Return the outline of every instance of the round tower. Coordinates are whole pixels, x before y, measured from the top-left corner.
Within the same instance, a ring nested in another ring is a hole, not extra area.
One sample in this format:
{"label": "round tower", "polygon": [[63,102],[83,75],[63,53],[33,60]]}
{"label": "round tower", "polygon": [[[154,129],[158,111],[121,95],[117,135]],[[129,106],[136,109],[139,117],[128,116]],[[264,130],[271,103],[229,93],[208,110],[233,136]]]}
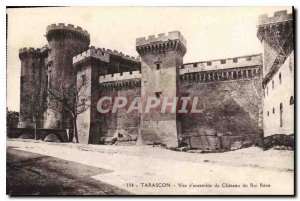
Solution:
{"label": "round tower", "polygon": [[[90,36],[88,32],[80,27],[76,27],[73,25],[60,23],[58,24],[53,24],[48,26],[46,32],[46,36],[48,43],[49,49],[47,66],[48,74],[48,86],[49,92],[62,93],[70,93],[69,89],[72,89],[72,86],[76,85],[76,73],[72,66],[72,58],[82,52],[87,50],[89,46],[90,42]],[[69,119],[67,113],[64,109],[63,104],[58,101],[54,103],[50,101],[48,107],[45,117],[46,119],[44,127],[54,129],[61,129],[72,128],[71,119]]]}
{"label": "round tower", "polygon": [[21,61],[21,77],[20,82],[21,80],[20,87],[20,112],[19,123],[18,127],[23,128],[34,128],[34,109],[32,109],[36,103],[36,96],[40,89],[40,71],[41,53],[40,49],[28,48],[23,48],[19,50],[19,57]]}

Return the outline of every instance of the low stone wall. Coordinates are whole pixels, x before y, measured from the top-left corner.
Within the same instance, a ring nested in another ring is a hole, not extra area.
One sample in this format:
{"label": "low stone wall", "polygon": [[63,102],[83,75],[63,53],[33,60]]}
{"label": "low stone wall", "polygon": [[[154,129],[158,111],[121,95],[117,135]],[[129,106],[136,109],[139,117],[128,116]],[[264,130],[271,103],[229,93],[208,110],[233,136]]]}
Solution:
{"label": "low stone wall", "polygon": [[[69,140],[68,141],[69,136],[67,135],[67,131],[65,130],[47,129],[37,129],[37,140],[44,140],[47,135],[51,134],[55,134],[61,142],[68,142]],[[34,139],[35,133],[34,129],[26,128],[7,128],[7,137],[12,138],[18,138],[22,135],[27,135],[32,139]]]}
{"label": "low stone wall", "polygon": [[254,145],[258,145],[262,140],[262,136],[258,134],[236,135],[225,135],[217,133],[209,133],[205,135],[192,135],[194,134],[188,135],[184,135],[180,136],[180,145],[183,146],[187,147],[189,149],[199,149],[204,150],[219,151],[223,151],[234,150]]}

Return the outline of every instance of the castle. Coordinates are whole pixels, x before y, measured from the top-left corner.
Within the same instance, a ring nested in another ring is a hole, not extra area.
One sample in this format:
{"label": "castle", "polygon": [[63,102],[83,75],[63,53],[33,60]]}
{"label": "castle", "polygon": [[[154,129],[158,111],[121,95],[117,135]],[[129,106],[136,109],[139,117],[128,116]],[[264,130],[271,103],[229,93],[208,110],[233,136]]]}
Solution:
{"label": "castle", "polygon": [[[49,43],[41,49],[25,48],[20,49],[19,54],[21,61],[21,94],[20,127],[33,127],[32,109],[32,101],[39,99],[45,107],[37,112],[36,121],[38,128],[57,129],[63,129],[72,128],[72,123],[61,104],[50,104],[46,89],[61,87],[69,88],[71,81],[85,84],[86,89],[80,98],[84,101],[90,97],[90,106],[76,118],[80,143],[101,144],[112,144],[117,137],[118,143],[127,145],[160,144],[170,147],[187,146],[194,149],[219,150],[238,148],[260,140],[264,133],[275,134],[278,130],[273,126],[269,126],[264,120],[269,118],[269,107],[270,97],[266,98],[266,91],[274,73],[268,73],[274,68],[272,63],[277,61],[274,55],[281,51],[283,40],[285,48],[289,35],[283,34],[275,46],[270,45],[269,31],[275,29],[282,29],[281,24],[291,24],[293,20],[290,14],[282,11],[275,13],[274,17],[262,17],[258,29],[258,35],[264,46],[264,54],[256,54],[231,58],[197,62],[183,64],[183,58],[187,49],[187,42],[179,31],[136,39],[136,49],[141,59],[133,58],[118,51],[90,46],[90,36],[88,32],[79,27],[62,24],[53,24],[47,27],[46,37]],[[102,114],[97,110],[97,101],[104,96],[111,97],[126,97],[129,101],[141,96],[142,101],[148,97],[153,96],[157,98],[198,97],[203,109],[202,113],[158,113],[159,108],[148,113],[142,113],[135,111],[130,113],[122,112]],[[289,55],[275,67],[294,65],[291,51],[285,53]],[[287,128],[283,133],[290,134],[292,130]],[[28,98],[28,94],[37,94],[33,92],[40,92],[33,97]],[[294,121],[286,118],[286,122]]]}

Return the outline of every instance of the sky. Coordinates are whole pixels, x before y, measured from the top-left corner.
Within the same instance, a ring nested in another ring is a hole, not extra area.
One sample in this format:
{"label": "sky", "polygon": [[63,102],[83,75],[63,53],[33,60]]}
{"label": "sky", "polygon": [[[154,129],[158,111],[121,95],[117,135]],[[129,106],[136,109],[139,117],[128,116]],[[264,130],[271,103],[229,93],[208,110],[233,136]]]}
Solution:
{"label": "sky", "polygon": [[262,46],[256,35],[257,29],[258,15],[267,14],[272,17],[275,11],[282,10],[288,10],[288,13],[292,12],[291,7],[66,7],[64,8],[7,8],[8,21],[7,54],[7,106],[10,110],[19,111],[20,103],[20,70],[21,65],[18,55],[18,49],[25,47],[30,47],[39,48],[47,44],[45,35],[47,26],[54,23],[60,23],[73,24],[81,27],[89,32],[91,36],[91,45],[101,48],[105,48],[119,51],[132,56],[138,56],[135,47],[135,38],[144,37],[177,30],[181,32],[187,41],[187,52],[184,58],[184,63],[194,62],[213,59],[218,59],[253,54],[262,53]]}

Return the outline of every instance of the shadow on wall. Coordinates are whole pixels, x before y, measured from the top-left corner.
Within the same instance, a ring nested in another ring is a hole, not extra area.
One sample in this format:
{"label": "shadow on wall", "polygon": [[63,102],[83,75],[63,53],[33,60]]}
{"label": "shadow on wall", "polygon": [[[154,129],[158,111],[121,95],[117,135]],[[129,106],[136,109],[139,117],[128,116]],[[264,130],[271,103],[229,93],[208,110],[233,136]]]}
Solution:
{"label": "shadow on wall", "polygon": [[179,119],[183,122],[182,127],[184,132],[196,130],[204,128],[214,129],[216,132],[225,134],[229,132],[235,135],[252,134],[261,134],[263,129],[259,127],[258,120],[253,119],[246,110],[237,103],[233,98],[228,98],[230,99],[225,100],[219,104],[214,104],[212,103],[205,108],[204,107],[203,113],[197,114],[191,114],[185,115],[179,114]]}

